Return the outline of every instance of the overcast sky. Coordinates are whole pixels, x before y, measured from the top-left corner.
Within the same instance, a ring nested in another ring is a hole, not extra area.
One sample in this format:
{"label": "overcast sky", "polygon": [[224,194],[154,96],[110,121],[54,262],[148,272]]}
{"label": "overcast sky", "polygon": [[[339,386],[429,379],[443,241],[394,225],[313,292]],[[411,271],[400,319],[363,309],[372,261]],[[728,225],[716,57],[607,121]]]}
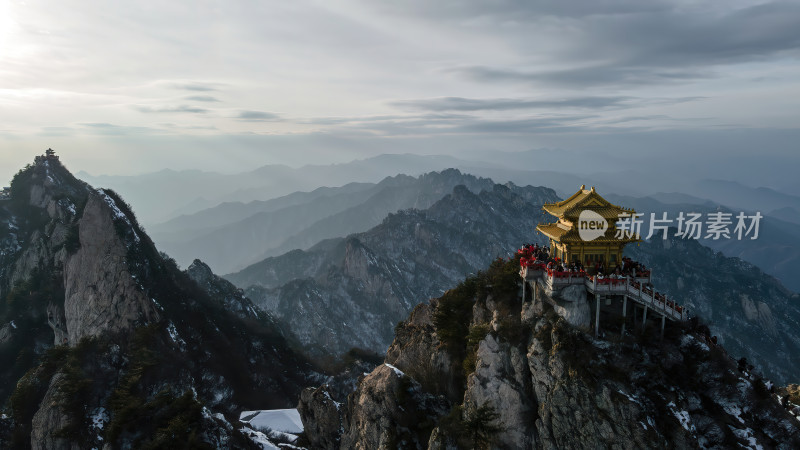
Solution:
{"label": "overcast sky", "polygon": [[139,173],[163,168],[235,171],[270,163],[339,162],[389,152],[437,153],[484,160],[493,152],[551,148],[588,156],[607,155],[620,159],[673,151],[682,159],[701,153],[709,160],[751,154],[792,162],[797,161],[800,111],[800,2],[611,0],[546,1],[502,0],[468,2],[464,0],[360,1],[161,1],[110,2],[106,0],[0,1],[0,176],[4,180],[46,147],[57,149],[72,170],[117,174]]}

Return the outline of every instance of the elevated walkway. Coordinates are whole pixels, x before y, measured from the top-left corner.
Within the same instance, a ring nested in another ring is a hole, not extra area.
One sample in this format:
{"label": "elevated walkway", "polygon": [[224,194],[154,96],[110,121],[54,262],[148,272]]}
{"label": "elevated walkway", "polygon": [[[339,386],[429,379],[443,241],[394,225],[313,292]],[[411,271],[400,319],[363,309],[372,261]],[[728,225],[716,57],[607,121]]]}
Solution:
{"label": "elevated walkway", "polygon": [[679,322],[688,320],[688,311],[666,295],[648,287],[651,275],[650,271],[623,278],[605,278],[589,275],[585,272],[561,272],[546,268],[543,263],[528,263],[521,266],[520,275],[523,280],[523,299],[527,286],[539,286],[549,296],[562,289],[574,285],[580,285],[584,287],[587,293],[592,295],[595,300],[595,331],[599,330],[601,300],[605,299],[608,303],[614,298],[622,301],[622,318],[626,317],[629,301],[643,309],[642,325],[646,324],[648,311],[661,317],[661,331],[663,336],[665,320]]}
{"label": "elevated walkway", "polygon": [[588,292],[594,295],[622,295],[635,302],[643,306],[646,306],[665,315],[667,319],[681,321],[688,319],[685,308],[676,304],[665,295],[644,287],[644,282],[631,279],[613,279],[609,278],[601,279],[597,279],[597,277],[585,277],[584,284]]}

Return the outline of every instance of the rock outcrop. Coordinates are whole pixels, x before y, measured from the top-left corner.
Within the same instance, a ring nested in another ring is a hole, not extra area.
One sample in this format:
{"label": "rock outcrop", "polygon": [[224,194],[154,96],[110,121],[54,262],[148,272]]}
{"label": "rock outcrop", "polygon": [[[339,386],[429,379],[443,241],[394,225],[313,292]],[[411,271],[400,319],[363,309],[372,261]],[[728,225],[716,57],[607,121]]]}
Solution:
{"label": "rock outcrop", "polygon": [[437,304],[436,299],[432,299],[430,303],[424,303],[417,306],[406,321],[398,325],[395,330],[396,337],[386,354],[385,362],[395,366],[407,368],[407,375],[418,381],[427,391],[440,393],[450,400],[458,399],[461,395],[460,382],[453,370],[454,360],[443,347],[436,334],[432,314]]}
{"label": "rock outcrop", "polygon": [[529,362],[524,351],[510,343],[501,341],[499,337],[489,334],[478,345],[475,371],[469,375],[464,400],[465,407],[472,409],[483,406],[491,407],[498,414],[497,421],[504,427],[504,431],[497,437],[496,446],[504,448],[530,448],[535,441],[532,425],[536,414],[536,401],[531,395],[531,376],[527,366]]}
{"label": "rock outcrop", "polygon": [[425,393],[417,382],[393,366],[386,364],[379,367],[361,381],[357,390],[348,397],[348,403],[343,422],[342,448],[358,450],[370,450],[376,448],[419,448],[427,445],[435,419],[447,412],[447,402],[442,398]]}
{"label": "rock outcrop", "polygon": [[9,324],[4,324],[0,329],[0,345],[4,344],[6,342],[10,339],[12,333],[13,327],[10,322]]}
{"label": "rock outcrop", "polygon": [[342,417],[341,404],[334,401],[326,386],[322,386],[318,388],[308,388],[302,391],[297,409],[304,424],[308,424],[304,431],[311,447],[315,449],[326,450],[339,450],[342,431]]}
{"label": "rock outcrop", "polygon": [[63,411],[59,394],[59,389],[65,378],[64,374],[58,373],[51,380],[40,407],[33,417],[31,439],[31,448],[35,450],[80,450],[81,446],[77,443],[59,435],[59,431],[66,427],[74,418],[70,417]]}
{"label": "rock outcrop", "polygon": [[747,320],[754,322],[772,336],[775,338],[778,332],[775,321],[773,317],[772,312],[768,305],[764,301],[755,302],[745,294],[741,294],[741,306]]}
{"label": "rock outcrop", "polygon": [[586,328],[591,325],[591,310],[587,300],[587,292],[585,287],[581,285],[571,285],[562,289],[555,294],[553,300],[553,307],[557,314],[562,317],[573,326]]}

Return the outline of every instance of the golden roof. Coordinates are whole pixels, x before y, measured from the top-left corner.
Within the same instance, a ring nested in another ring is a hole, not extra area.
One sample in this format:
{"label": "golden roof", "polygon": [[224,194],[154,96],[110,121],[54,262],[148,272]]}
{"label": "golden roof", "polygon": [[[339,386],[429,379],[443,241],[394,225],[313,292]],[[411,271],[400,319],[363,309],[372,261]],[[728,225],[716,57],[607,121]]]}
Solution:
{"label": "golden roof", "polygon": [[559,227],[557,223],[550,223],[548,224],[541,224],[537,225],[537,230],[541,232],[549,238],[559,241],[561,237],[569,231]]}
{"label": "golden roof", "polygon": [[537,230],[541,232],[546,236],[558,242],[565,243],[614,243],[625,244],[640,241],[640,239],[633,236],[622,238],[616,238],[616,230],[610,230],[604,235],[589,241],[582,239],[576,229],[565,229],[557,223],[551,223],[549,224],[541,224],[537,225]]}
{"label": "golden roof", "polygon": [[565,200],[554,203],[547,203],[543,205],[543,209],[552,215],[558,217],[577,218],[581,211],[588,209],[600,214],[604,219],[617,219],[620,214],[629,213],[635,213],[635,210],[620,207],[609,202],[602,197],[596,192],[594,187],[586,190],[583,184],[580,189],[574,194]]}
{"label": "golden roof", "polygon": [[559,202],[543,204],[543,209],[549,213],[559,218],[556,223],[542,224],[537,225],[537,229],[549,238],[558,242],[569,243],[581,243],[586,242],[580,236],[575,226],[582,211],[589,210],[597,214],[609,222],[609,226],[604,235],[588,242],[618,243],[623,244],[639,241],[638,237],[628,237],[621,239],[617,239],[615,225],[621,214],[635,214],[634,210],[625,208],[612,204],[600,196],[593,187],[587,190],[583,185],[577,192],[567,199]]}

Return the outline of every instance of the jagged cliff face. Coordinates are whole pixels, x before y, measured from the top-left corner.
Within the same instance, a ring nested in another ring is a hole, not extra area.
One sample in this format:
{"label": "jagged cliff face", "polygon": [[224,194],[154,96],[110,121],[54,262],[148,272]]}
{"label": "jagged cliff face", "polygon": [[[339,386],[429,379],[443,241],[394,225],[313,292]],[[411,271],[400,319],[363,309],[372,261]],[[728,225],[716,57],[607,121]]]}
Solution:
{"label": "jagged cliff face", "polygon": [[252,444],[231,422],[239,410],[292,406],[302,387],[321,378],[307,361],[291,351],[273,319],[256,307],[229,283],[215,276],[199,261],[184,274],[171,259],[160,254],[138,224],[129,206],[111,190],[95,189],[76,179],[56,160],[44,160],[20,172],[12,184],[12,200],[0,202],[0,403],[4,411],[0,424],[0,446],[54,449],[191,445],[247,447]]}
{"label": "jagged cliff face", "polygon": [[[722,347],[706,343],[707,337],[687,327],[671,326],[664,341],[637,336],[599,340],[571,325],[548,306],[521,302],[512,288],[502,292],[503,277],[490,275],[503,266],[497,265],[483,281],[467,283],[428,304],[419,305],[399,328],[384,365],[361,379],[346,408],[324,409],[321,395],[302,397],[300,407],[311,412],[303,416],[310,439],[322,439],[329,448],[380,448],[391,441],[391,448],[455,449],[472,447],[505,449],[616,448],[759,448],[796,448],[800,443],[800,429],[796,420],[782,408],[758,375],[741,371]],[[320,415],[330,423],[342,422],[342,430],[336,433],[331,426],[316,428]]]}
{"label": "jagged cliff face", "polygon": [[345,239],[326,241],[307,251],[294,251],[280,257],[268,259],[227,278],[239,286],[260,306],[288,323],[293,333],[315,355],[340,354],[355,346],[383,353],[392,339],[395,325],[422,299],[438,296],[468,273],[476,272],[494,258],[507,253],[529,237],[532,222],[541,216],[541,204],[556,198],[552,189],[495,185],[493,189],[476,194],[462,186],[426,210],[407,210],[391,215],[380,225],[364,233],[352,235]]}
{"label": "jagged cliff face", "polygon": [[134,230],[132,242],[127,242],[118,235],[114,223],[115,219],[131,226],[113,198],[103,191],[90,191],[83,213],[77,223],[79,238],[79,249],[67,258],[63,270],[65,292],[64,307],[68,341],[74,345],[83,337],[98,336],[111,331],[128,331],[139,325],[158,321],[159,313],[153,301],[148,298],[131,273],[128,250],[132,245],[141,245],[141,239]]}

